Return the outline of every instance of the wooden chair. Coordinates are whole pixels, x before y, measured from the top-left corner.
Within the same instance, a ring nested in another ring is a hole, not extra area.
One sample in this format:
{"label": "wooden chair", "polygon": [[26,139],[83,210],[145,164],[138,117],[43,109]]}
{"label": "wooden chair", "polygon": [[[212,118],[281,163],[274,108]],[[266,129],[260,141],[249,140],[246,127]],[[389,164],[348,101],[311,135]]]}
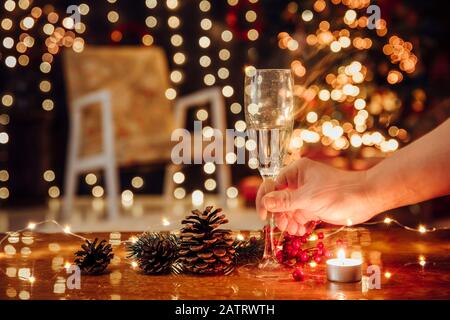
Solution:
{"label": "wooden chair", "polygon": [[[165,96],[165,91],[169,86],[167,61],[163,51],[156,47],[102,47],[86,47],[82,54],[67,50],[64,54],[64,66],[70,110],[69,115],[70,125],[63,211],[63,216],[66,220],[70,216],[76,191],[76,182],[80,174],[101,169],[105,171],[108,218],[116,218],[119,214],[118,190],[120,185],[117,168],[132,165],[159,163],[166,163],[166,175],[163,189],[165,198],[171,200],[174,187],[172,176],[181,167],[172,164],[170,158],[171,144],[170,140],[172,129],[186,127],[187,112],[201,104],[210,103],[211,109],[212,125],[225,133],[226,119],[224,102],[219,88],[209,88],[178,99],[173,108]],[[230,184],[230,170],[225,164],[218,167],[218,183],[221,199],[226,199],[226,190]]]}

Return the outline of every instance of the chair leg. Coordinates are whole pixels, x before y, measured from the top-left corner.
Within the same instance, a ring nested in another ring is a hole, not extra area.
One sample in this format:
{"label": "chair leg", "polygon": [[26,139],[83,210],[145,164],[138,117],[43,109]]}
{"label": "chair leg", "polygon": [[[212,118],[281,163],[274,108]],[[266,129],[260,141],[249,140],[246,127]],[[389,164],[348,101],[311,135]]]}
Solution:
{"label": "chair leg", "polygon": [[108,217],[112,219],[119,217],[119,210],[117,197],[118,195],[118,181],[119,181],[117,172],[116,167],[112,164],[108,164],[105,168],[105,177],[106,187],[107,199]]}
{"label": "chair leg", "polygon": [[173,176],[179,166],[174,164],[168,164],[165,169],[164,186],[164,190],[163,190],[165,202],[170,203],[173,201],[173,197],[174,185]]}
{"label": "chair leg", "polygon": [[75,197],[77,184],[78,172],[76,166],[79,145],[80,143],[80,123],[81,117],[79,112],[75,112],[71,119],[69,136],[67,154],[67,166],[65,170],[65,181],[64,196],[62,214],[62,220],[67,221],[69,220],[73,209],[73,202]]}

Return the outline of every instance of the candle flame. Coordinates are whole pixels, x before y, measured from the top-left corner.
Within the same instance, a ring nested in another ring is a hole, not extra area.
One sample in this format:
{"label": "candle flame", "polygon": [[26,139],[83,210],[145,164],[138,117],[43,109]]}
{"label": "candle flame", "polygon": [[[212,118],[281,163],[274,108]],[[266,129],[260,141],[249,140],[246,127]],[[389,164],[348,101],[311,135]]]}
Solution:
{"label": "candle flame", "polygon": [[341,261],[345,259],[345,253],[344,249],[339,249],[341,250],[338,250],[337,254],[338,260],[342,260]]}

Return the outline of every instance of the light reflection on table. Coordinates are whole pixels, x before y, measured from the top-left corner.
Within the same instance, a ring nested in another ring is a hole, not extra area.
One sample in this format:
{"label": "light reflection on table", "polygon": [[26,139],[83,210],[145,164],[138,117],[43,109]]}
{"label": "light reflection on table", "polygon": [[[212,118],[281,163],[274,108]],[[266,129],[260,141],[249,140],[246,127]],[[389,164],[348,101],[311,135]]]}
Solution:
{"label": "light reflection on table", "polygon": [[[108,239],[113,245],[115,256],[108,269],[108,273],[96,276],[81,276],[81,290],[68,288],[66,267],[73,261],[73,253],[78,250],[81,244],[81,240],[62,234],[45,234],[30,232],[14,234],[0,246],[0,299],[109,299],[113,300],[128,299],[450,299],[450,232],[442,232],[423,236],[400,229],[370,229],[358,228],[350,231],[346,231],[325,240],[325,246],[332,249],[337,238],[344,239],[348,245],[346,249],[349,255],[363,258],[363,274],[369,264],[377,264],[381,269],[381,290],[371,289],[367,287],[367,275],[359,283],[333,283],[326,280],[325,267],[324,263],[312,267],[308,265],[305,270],[306,278],[304,282],[295,282],[289,277],[278,280],[260,279],[246,276],[239,270],[230,276],[216,276],[168,275],[152,276],[144,275],[134,268],[126,257],[125,246],[119,242],[127,239],[137,233],[121,233],[83,234],[89,238],[98,238]],[[245,237],[257,234],[254,232],[242,231],[238,233]]]}

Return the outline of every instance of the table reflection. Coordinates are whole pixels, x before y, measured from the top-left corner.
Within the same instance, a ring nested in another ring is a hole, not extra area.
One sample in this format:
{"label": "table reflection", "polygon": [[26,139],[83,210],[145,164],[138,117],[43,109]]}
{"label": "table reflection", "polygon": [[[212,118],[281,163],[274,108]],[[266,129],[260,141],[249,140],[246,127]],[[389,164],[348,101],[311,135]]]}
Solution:
{"label": "table reflection", "polygon": [[[125,245],[119,241],[139,235],[136,233],[115,232],[98,234],[85,234],[89,238],[97,237],[108,240],[112,244],[115,256],[110,265],[107,273],[96,276],[81,276],[81,290],[68,287],[69,270],[75,254],[83,241],[63,234],[43,234],[29,231],[10,235],[0,249],[0,299],[109,299],[113,300],[134,299],[335,299],[411,299],[450,298],[450,232],[428,237],[420,237],[403,230],[353,228],[337,234],[325,240],[325,246],[333,251],[338,238],[346,243],[346,250],[352,257],[363,260],[363,276],[361,282],[346,284],[329,282],[326,278],[324,263],[306,265],[304,271],[306,276],[304,282],[295,282],[288,273],[286,279],[270,280],[244,276],[240,269],[230,276],[156,275],[157,276],[144,275],[134,268],[127,256]],[[370,265],[377,265],[380,269],[381,289],[371,289],[370,275],[365,272]],[[234,234],[240,237],[261,236],[257,231],[239,231]]]}

